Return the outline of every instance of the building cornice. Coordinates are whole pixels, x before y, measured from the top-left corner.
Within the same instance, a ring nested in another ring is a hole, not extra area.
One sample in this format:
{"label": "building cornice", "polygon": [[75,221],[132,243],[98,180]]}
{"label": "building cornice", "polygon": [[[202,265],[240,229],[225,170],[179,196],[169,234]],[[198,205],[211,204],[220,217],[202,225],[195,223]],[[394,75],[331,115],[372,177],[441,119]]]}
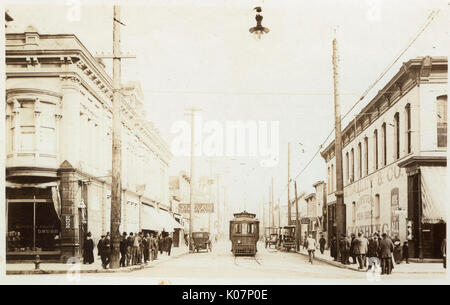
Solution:
{"label": "building cornice", "polygon": [[[428,57],[415,58],[405,62],[393,78],[391,78],[388,82],[366,106],[357,114],[355,119],[351,120],[342,131],[342,143],[344,147],[359,135],[369,126],[402,98],[417,85],[425,83],[441,83],[436,79],[430,80],[430,76],[433,72],[433,67],[443,66],[448,67],[448,57]],[[327,161],[334,156],[334,139],[324,150],[320,152],[321,156]],[[355,131],[355,124],[357,127]]]}

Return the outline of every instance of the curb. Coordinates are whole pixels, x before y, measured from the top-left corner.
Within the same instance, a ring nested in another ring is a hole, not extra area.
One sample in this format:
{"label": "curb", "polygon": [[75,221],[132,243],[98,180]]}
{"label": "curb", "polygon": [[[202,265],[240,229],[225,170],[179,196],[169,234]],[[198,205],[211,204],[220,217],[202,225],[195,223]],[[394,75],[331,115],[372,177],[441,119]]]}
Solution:
{"label": "curb", "polygon": [[[367,270],[362,270],[356,267],[354,267],[347,265],[342,265],[341,263],[317,257],[313,259],[339,268],[346,269],[358,272],[367,272]],[[445,271],[435,272],[422,272],[418,271],[408,272],[394,272],[392,273],[399,274],[440,274],[445,275],[447,271],[443,270]],[[308,254],[300,252],[296,252],[302,255],[308,257]]]}
{"label": "curb", "polygon": [[[92,273],[109,273],[130,272],[155,267],[155,266],[165,262],[166,261],[158,261],[154,264],[150,265],[141,265],[129,267],[124,267],[116,269],[104,269],[82,270],[78,270],[75,272],[87,274]],[[35,275],[56,274],[67,274],[69,270],[46,270],[43,269],[39,270],[6,270],[6,275]],[[183,256],[189,254],[189,252],[183,252],[176,255],[172,255],[170,259],[175,259]]]}
{"label": "curb", "polygon": [[[362,270],[358,268],[353,267],[348,265],[344,265],[338,262],[336,262],[332,261],[317,257],[315,257],[314,260],[328,264],[342,269],[346,269],[358,272],[366,272],[366,270]],[[308,254],[300,252],[297,251],[297,253],[302,255],[306,257],[308,257]]]}

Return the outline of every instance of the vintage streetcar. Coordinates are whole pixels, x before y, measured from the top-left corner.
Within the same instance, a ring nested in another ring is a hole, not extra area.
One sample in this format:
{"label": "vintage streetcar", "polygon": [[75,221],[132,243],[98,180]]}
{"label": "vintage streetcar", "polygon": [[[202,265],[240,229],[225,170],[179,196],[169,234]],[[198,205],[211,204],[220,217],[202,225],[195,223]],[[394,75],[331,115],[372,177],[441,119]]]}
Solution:
{"label": "vintage streetcar", "polygon": [[230,222],[230,240],[232,244],[232,252],[234,256],[255,256],[257,251],[257,244],[259,237],[259,222],[256,218],[256,214],[252,214],[245,211],[241,213],[233,214],[234,218]]}

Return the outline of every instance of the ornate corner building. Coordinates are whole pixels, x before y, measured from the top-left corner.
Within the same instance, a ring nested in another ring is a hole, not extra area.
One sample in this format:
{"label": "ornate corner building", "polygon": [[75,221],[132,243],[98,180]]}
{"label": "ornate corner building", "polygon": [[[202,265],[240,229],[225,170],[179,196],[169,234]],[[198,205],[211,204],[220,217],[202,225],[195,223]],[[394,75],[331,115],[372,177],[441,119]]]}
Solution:
{"label": "ornate corner building", "polygon": [[[7,258],[11,260],[22,259],[39,254],[42,259],[65,260],[71,257],[79,257],[85,234],[90,231],[95,241],[110,228],[110,200],[112,132],[112,81],[106,72],[104,63],[90,53],[75,35],[39,34],[35,28],[29,26],[24,33],[6,33],[6,156]],[[168,165],[172,157],[168,146],[152,123],[146,121],[142,93],[139,83],[128,83],[122,86],[122,219],[121,230],[126,232],[170,230],[176,225],[172,223],[169,208],[169,188]]]}

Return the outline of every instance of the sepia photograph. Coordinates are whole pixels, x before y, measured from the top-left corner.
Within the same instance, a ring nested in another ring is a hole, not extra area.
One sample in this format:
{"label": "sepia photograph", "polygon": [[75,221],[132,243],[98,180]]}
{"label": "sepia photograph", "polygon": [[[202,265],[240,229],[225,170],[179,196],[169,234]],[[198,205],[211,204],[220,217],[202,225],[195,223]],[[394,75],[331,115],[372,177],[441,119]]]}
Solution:
{"label": "sepia photograph", "polygon": [[7,1],[0,3],[5,25],[1,27],[0,84],[2,95],[0,194],[0,284],[60,285],[95,284],[146,284],[156,286],[181,286],[171,294],[175,303],[189,304],[275,301],[278,297],[276,286],[322,284],[348,285],[449,284],[446,263],[448,193],[447,144],[448,101],[449,1],[328,0],[318,1],[294,0],[122,0]]}

